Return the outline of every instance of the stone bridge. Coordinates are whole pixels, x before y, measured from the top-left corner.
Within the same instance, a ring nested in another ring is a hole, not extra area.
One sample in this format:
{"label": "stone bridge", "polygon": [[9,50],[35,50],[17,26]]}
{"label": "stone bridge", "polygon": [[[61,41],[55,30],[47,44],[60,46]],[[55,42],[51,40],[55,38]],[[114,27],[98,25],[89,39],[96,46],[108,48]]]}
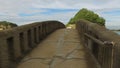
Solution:
{"label": "stone bridge", "polygon": [[111,31],[106,29],[104,26],[100,26],[94,23],[84,20],[80,20],[76,22],[76,29],[66,29],[64,24],[60,23],[62,22],[55,21],[51,21],[37,22],[30,24],[17,27],[9,30],[1,31],[0,32],[0,68],[120,68],[120,36],[116,34]]}

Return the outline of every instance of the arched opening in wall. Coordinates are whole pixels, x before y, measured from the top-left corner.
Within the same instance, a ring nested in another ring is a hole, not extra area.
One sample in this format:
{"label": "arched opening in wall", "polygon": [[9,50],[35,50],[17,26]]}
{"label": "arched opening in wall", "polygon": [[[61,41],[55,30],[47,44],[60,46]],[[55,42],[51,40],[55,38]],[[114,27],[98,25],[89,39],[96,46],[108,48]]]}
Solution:
{"label": "arched opening in wall", "polygon": [[45,23],[44,25],[44,30],[45,34],[44,32],[45,36],[46,38],[47,32],[47,28]]}
{"label": "arched opening in wall", "polygon": [[50,30],[49,28],[49,33],[53,32],[52,31],[52,25],[53,24],[49,23],[49,26]]}
{"label": "arched opening in wall", "polygon": [[95,42],[93,42],[92,48],[92,52],[97,59],[98,57],[99,45]]}
{"label": "arched opening in wall", "polygon": [[34,42],[37,43],[37,30],[38,29],[34,28]]}
{"label": "arched opening in wall", "polygon": [[13,37],[9,37],[11,38],[7,38],[8,51],[9,55],[9,60],[11,61],[15,61],[15,55],[14,51],[15,53],[14,46],[14,41]]}
{"label": "arched opening in wall", "polygon": [[41,26],[39,26],[38,30],[40,31],[38,33],[39,37],[39,41],[41,41]]}
{"label": "arched opening in wall", "polygon": [[46,25],[42,24],[42,40],[45,36],[45,26]]}
{"label": "arched opening in wall", "polygon": [[28,38],[27,36],[28,40],[28,45],[31,49],[32,47],[32,39],[31,34],[31,30],[28,30],[27,33]]}
{"label": "arched opening in wall", "polygon": [[20,45],[21,53],[24,54],[25,53],[24,44],[25,43],[24,40],[25,42],[24,38],[24,34],[22,33],[20,33],[19,36]]}

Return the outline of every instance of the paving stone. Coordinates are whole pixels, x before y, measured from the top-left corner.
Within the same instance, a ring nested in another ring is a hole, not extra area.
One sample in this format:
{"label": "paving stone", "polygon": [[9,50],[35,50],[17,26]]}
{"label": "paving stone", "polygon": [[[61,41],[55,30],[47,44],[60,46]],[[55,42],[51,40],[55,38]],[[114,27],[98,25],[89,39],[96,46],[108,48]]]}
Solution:
{"label": "paving stone", "polygon": [[87,53],[83,50],[76,50],[67,57],[69,58],[76,58],[87,59],[85,58]]}
{"label": "paving stone", "polygon": [[92,58],[89,54],[89,52],[87,52],[85,47],[80,43],[80,40],[77,31],[73,29],[61,29],[56,31],[50,35],[35,48],[32,50],[30,54],[29,54],[25,57],[24,58],[18,66],[18,68],[97,68],[95,63],[94,62]]}
{"label": "paving stone", "polygon": [[44,63],[41,62],[43,61],[37,60],[31,60],[21,63],[19,67],[17,68],[49,68],[49,65]]}
{"label": "paving stone", "polygon": [[36,58],[34,57],[39,58],[53,58],[54,54],[55,56],[56,51],[56,47],[57,43],[43,43],[39,45],[38,46],[38,47],[33,50],[28,56],[29,57]]}
{"label": "paving stone", "polygon": [[50,41],[52,42],[53,40],[53,42],[56,41],[58,42],[60,37],[61,37],[61,33],[64,33],[65,30],[63,29],[59,29],[61,30],[57,30],[52,34],[47,37],[47,39],[45,39],[45,42]]}
{"label": "paving stone", "polygon": [[75,50],[79,44],[77,43],[63,43],[62,48],[61,46],[61,51],[60,52],[61,56],[65,57]]}
{"label": "paving stone", "polygon": [[54,64],[54,68],[87,68],[87,62],[86,64],[87,61],[79,59],[71,59],[63,61],[61,60],[56,60],[56,63]]}

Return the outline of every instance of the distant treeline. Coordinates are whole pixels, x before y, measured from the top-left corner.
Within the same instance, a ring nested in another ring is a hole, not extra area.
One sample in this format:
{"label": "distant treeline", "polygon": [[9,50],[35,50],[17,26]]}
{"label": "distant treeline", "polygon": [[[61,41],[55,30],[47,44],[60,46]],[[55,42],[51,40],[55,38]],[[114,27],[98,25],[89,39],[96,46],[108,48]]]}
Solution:
{"label": "distant treeline", "polygon": [[82,9],[78,12],[77,13],[73,18],[71,18],[67,25],[71,24],[75,24],[75,20],[76,21],[80,19],[84,19],[94,23],[96,23],[103,26],[105,25],[105,19],[102,17],[101,17],[97,14],[92,11],[89,10],[85,8]]}
{"label": "distant treeline", "polygon": [[120,29],[116,30],[118,29],[114,30],[111,31],[120,31]]}
{"label": "distant treeline", "polygon": [[5,21],[0,21],[0,25],[7,26],[15,27],[18,26],[17,24]]}

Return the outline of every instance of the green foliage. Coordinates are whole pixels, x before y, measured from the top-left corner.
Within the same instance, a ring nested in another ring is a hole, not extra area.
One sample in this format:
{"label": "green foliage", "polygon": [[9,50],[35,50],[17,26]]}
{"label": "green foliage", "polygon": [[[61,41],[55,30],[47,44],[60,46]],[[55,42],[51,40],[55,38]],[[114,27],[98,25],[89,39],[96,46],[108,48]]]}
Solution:
{"label": "green foliage", "polygon": [[17,27],[17,24],[12,23],[10,22],[4,21],[0,21],[0,25],[7,26],[11,25],[9,26],[13,27]]}
{"label": "green foliage", "polygon": [[105,25],[105,19],[101,17],[97,14],[92,11],[88,10],[84,8],[80,10],[74,17],[75,18],[71,18],[68,24],[74,24],[75,22],[76,21],[80,19],[84,19],[90,21],[94,23],[96,23],[103,26]]}

